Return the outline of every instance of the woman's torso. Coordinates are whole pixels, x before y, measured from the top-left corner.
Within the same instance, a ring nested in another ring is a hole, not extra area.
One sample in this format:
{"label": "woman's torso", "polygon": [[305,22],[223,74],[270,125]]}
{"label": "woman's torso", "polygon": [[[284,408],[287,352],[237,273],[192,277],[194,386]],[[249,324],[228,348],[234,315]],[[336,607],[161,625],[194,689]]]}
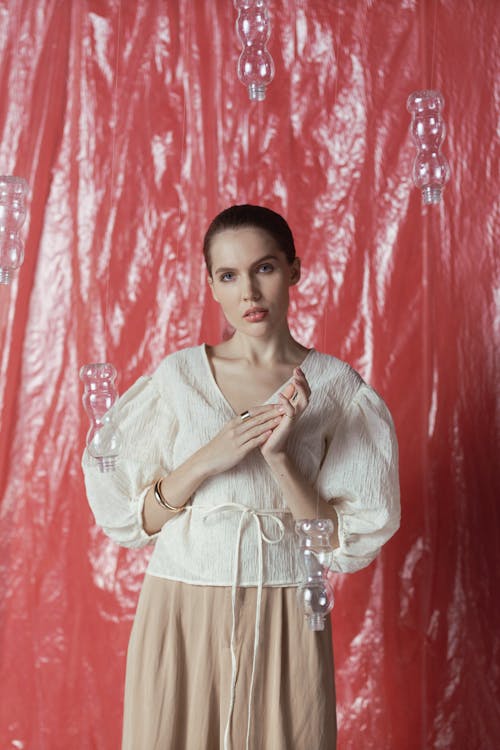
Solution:
{"label": "woman's torso", "polygon": [[[234,581],[237,554],[239,558],[237,575],[239,585],[296,585],[301,575],[295,540],[295,520],[287,508],[286,501],[260,453],[256,449],[234,468],[204,482],[192,498],[191,506],[166,524],[158,538],[148,569],[149,573],[190,583],[214,585],[231,585]],[[228,420],[234,418],[235,412],[215,381],[204,345],[180,351],[166,358],[153,376],[156,386],[169,402],[169,414],[175,413],[177,428],[169,462],[175,467],[212,439]],[[301,364],[311,388],[311,398],[307,408],[297,421],[288,443],[288,452],[305,480],[314,485],[338,419],[363,381],[348,365],[333,357],[310,350]],[[285,386],[285,381],[266,400],[270,403],[275,401],[279,390]]]}

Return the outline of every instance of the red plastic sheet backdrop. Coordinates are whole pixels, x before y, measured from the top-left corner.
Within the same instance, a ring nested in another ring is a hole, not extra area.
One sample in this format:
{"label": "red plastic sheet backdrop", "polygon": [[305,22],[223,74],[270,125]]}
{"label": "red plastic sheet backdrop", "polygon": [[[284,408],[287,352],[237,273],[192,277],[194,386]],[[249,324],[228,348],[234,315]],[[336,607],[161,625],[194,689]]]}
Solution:
{"label": "red plastic sheet backdrop", "polygon": [[[225,327],[206,290],[200,245],[208,220],[230,202],[262,202],[284,212],[291,222],[304,264],[304,278],[294,296],[291,319],[300,340],[348,360],[383,394],[393,412],[400,440],[403,526],[373,565],[356,575],[337,577],[333,618],[341,750],[492,749],[500,743],[498,633],[500,623],[493,590],[500,559],[495,400],[495,202],[498,197],[498,82],[495,78],[500,9],[497,0],[288,0],[269,1],[274,31],[269,45],[277,71],[264,104],[251,104],[235,73],[239,49],[231,0],[73,0],[0,1],[1,105],[0,173],[26,176],[32,190],[25,261],[16,283],[0,289],[1,382],[1,656],[0,747],[33,750],[118,750],[120,739],[125,650],[148,552],[121,550],[96,529],[85,499],[79,462],[88,422],[81,406],[80,364],[107,359],[119,368],[121,391],[173,349],[219,338]],[[405,104],[409,92],[431,86],[443,90],[448,133],[443,150],[451,161],[452,177],[442,205],[424,211],[410,177],[414,151]]]}

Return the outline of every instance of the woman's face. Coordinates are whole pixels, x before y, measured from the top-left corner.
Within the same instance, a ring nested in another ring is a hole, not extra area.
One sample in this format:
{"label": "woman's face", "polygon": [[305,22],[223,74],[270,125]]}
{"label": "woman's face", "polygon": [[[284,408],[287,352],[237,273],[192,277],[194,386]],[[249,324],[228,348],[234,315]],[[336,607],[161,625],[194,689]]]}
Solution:
{"label": "woman's face", "polygon": [[220,304],[228,321],[235,329],[253,336],[262,336],[277,330],[286,323],[289,300],[289,288],[298,282],[300,275],[300,262],[297,257],[290,265],[286,257],[269,234],[260,228],[245,227],[225,230],[215,235],[210,245],[211,275],[208,280],[215,300]]}

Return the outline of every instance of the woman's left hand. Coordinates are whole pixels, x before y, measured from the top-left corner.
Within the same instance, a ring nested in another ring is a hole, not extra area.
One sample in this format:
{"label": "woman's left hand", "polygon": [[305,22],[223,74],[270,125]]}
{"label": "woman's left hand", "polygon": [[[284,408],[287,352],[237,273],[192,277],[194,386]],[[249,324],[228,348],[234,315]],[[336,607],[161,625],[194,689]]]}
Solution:
{"label": "woman's left hand", "polygon": [[309,402],[311,391],[305,375],[300,368],[295,368],[293,380],[288,384],[279,395],[279,407],[283,415],[279,424],[274,428],[272,433],[260,448],[262,454],[265,460],[270,462],[281,454],[285,453],[287,441],[294,424],[294,420],[305,410]]}

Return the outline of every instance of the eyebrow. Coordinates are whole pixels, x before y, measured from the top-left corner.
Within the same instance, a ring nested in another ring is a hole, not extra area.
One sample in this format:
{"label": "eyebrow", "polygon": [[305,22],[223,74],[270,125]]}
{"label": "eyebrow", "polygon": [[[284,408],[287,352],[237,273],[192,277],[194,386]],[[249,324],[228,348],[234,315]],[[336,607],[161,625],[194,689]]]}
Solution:
{"label": "eyebrow", "polygon": [[[264,256],[253,263],[252,266],[253,267],[263,263],[264,261],[269,260],[273,260],[278,261],[278,257],[269,253],[268,255]],[[230,272],[237,270],[237,269],[230,267],[220,267],[213,272],[216,274]]]}

